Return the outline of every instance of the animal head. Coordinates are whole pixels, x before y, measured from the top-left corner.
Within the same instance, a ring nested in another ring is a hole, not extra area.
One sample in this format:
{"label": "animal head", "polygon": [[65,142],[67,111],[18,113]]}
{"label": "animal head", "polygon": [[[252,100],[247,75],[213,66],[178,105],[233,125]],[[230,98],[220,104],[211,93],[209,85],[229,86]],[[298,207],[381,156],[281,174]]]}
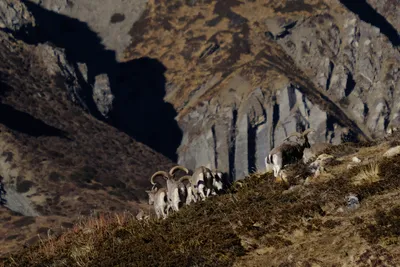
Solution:
{"label": "animal head", "polygon": [[213,180],[213,187],[218,191],[222,190],[223,188],[223,173],[219,171],[215,170],[213,170],[212,173],[214,179]]}
{"label": "animal head", "polygon": [[148,194],[149,198],[149,205],[153,205],[155,200],[155,194],[157,193],[158,189],[157,187],[153,186],[154,187],[150,190],[148,190],[144,191]]}
{"label": "animal head", "polygon": [[310,148],[311,146],[308,140],[308,134],[312,133],[310,132],[315,132],[315,130],[311,128],[310,128],[301,133],[295,132],[291,134],[282,141],[285,141],[289,139],[294,136],[298,138],[297,139],[296,142],[300,144],[303,148]]}
{"label": "animal head", "polygon": [[174,180],[172,176],[168,173],[164,171],[159,171],[155,173],[154,173],[151,179],[151,183],[154,185],[155,184],[153,180],[154,178],[158,176],[162,176],[166,181],[167,193],[169,201],[176,201],[177,196],[174,196],[179,194],[178,189],[179,191],[179,181]]}

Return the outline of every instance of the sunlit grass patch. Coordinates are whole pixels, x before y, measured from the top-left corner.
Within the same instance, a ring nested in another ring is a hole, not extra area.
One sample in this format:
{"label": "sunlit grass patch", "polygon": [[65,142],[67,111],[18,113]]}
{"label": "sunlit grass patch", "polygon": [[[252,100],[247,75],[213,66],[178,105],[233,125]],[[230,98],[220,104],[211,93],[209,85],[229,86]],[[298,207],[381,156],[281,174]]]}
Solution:
{"label": "sunlit grass patch", "polygon": [[379,175],[379,164],[376,162],[374,162],[362,168],[360,172],[354,177],[352,178],[354,186],[355,185],[370,184],[378,182],[381,179]]}

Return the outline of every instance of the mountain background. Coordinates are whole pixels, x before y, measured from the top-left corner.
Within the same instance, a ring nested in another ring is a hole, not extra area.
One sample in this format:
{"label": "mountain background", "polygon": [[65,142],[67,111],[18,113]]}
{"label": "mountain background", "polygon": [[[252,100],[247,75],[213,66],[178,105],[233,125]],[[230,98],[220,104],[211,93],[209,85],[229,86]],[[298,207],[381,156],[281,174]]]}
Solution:
{"label": "mountain background", "polygon": [[7,193],[1,213],[0,251],[6,253],[38,239],[37,235],[68,227],[82,216],[101,211],[129,211],[135,214],[140,207],[148,209],[145,189],[150,187],[149,178],[154,171],[167,169],[177,163],[192,169],[201,165],[226,171],[232,180],[242,179],[252,171],[265,171],[264,157],[291,132],[311,127],[318,131],[310,137],[312,143],[323,142],[338,144],[344,141],[370,140],[384,136],[390,126],[400,125],[400,56],[399,52],[400,6],[396,0],[377,1],[259,0],[116,1],[66,0],[2,0],[0,6],[0,172]]}

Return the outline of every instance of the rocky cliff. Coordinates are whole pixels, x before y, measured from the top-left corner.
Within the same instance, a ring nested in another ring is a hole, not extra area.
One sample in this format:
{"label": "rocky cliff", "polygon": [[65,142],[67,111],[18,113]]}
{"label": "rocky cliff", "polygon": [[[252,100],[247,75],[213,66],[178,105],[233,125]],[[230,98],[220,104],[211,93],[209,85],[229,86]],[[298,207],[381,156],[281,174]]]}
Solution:
{"label": "rocky cliff", "polygon": [[396,19],[400,7],[389,1],[383,3],[359,1],[358,9],[348,1],[211,1],[152,1],[147,10],[131,29],[132,43],[126,50],[126,59],[133,59],[144,55],[158,59],[167,67],[166,76],[168,82],[166,100],[172,104],[179,113],[177,119],[184,134],[178,151],[180,163],[192,168],[202,164],[229,172],[233,179],[241,177],[254,169],[265,170],[263,161],[269,150],[277,144],[291,132],[311,127],[318,130],[311,142],[326,142],[337,143],[344,140],[367,139],[383,135],[390,123],[398,123],[400,116],[398,102],[400,89],[399,74],[400,60]]}
{"label": "rocky cliff", "polygon": [[[399,88],[399,41],[397,16],[400,9],[395,1],[328,1],[318,0],[274,1],[149,1],[137,1],[130,3],[104,1],[102,5],[90,3],[84,0],[65,1],[48,0],[44,1],[24,1],[36,19],[39,39],[49,40],[66,50],[67,58],[77,63],[76,72],[83,77],[76,97],[85,109],[154,149],[190,168],[204,165],[226,171],[235,179],[254,170],[265,170],[264,159],[268,151],[294,130],[299,131],[309,127],[317,129],[317,133],[311,137],[312,141],[338,143],[344,140],[368,139],[384,135],[389,125],[400,123]],[[57,35],[60,29],[67,32],[67,39]],[[70,43],[76,39],[85,40],[86,45]],[[97,32],[102,39],[88,38]]]}
{"label": "rocky cliff", "polygon": [[[191,168],[204,165],[229,172],[233,179],[256,169],[264,170],[264,159],[268,151],[294,130],[299,131],[309,127],[317,129],[317,134],[311,137],[312,141],[337,143],[344,140],[367,139],[383,135],[389,125],[398,123],[400,119],[399,92],[399,38],[396,17],[400,8],[392,1],[361,1],[356,5],[350,1],[224,1],[151,1],[146,5],[142,0],[131,4],[115,3],[94,6],[86,1],[23,1],[36,19],[36,38],[39,43],[47,39],[66,50],[67,60],[77,63],[74,70],[82,79],[76,89],[71,89],[71,94],[88,111],[175,160],[174,150],[178,151],[178,162]],[[57,35],[57,29],[72,28],[69,39],[93,34],[92,30],[81,31],[86,23],[90,28],[99,33],[105,45],[98,45],[99,41],[87,38],[89,45],[79,47]],[[175,111],[162,103],[162,99],[172,104]],[[183,137],[173,119],[176,115]],[[123,63],[119,63],[121,55],[125,49]],[[127,25],[133,24],[128,36]],[[131,115],[145,111],[143,116]],[[135,65],[132,60],[142,61]],[[120,37],[111,39],[116,33]]]}

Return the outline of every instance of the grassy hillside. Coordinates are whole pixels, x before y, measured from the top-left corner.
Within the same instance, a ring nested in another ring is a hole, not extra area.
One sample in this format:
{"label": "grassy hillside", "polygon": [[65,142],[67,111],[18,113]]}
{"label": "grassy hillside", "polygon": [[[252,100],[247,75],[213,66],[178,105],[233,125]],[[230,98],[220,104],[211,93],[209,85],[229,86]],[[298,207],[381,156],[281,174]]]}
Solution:
{"label": "grassy hillside", "polygon": [[[128,210],[135,212],[138,208],[140,200],[145,201],[146,195],[144,189],[150,186],[148,179],[158,168],[167,169],[174,165],[172,161],[107,124],[86,113],[70,100],[71,96],[65,86],[65,80],[58,69],[52,65],[51,49],[41,45],[28,45],[13,38],[10,34],[0,31],[0,173],[8,193],[5,197],[8,208],[21,214],[10,213],[7,220],[0,220],[0,228],[9,234],[0,234],[0,255],[13,250],[43,232],[44,227],[55,228],[66,220],[71,223],[81,215],[88,215],[93,211],[119,211]],[[22,227],[13,227],[12,221],[24,220]],[[38,214],[50,220],[32,218]],[[27,208],[32,212],[27,213],[21,210]],[[56,57],[53,63],[58,66]],[[48,71],[53,66],[53,72]]]}
{"label": "grassy hillside", "polygon": [[[345,143],[330,148],[324,152],[336,157],[325,164],[326,172],[317,178],[308,178],[306,184],[302,183],[310,174],[305,165],[300,163],[288,167],[288,184],[275,182],[271,174],[256,173],[233,185],[230,191],[225,194],[211,198],[204,202],[185,207],[165,220],[159,221],[152,219],[145,221],[137,221],[127,214],[111,214],[92,217],[60,236],[39,243],[3,259],[4,266],[344,266],[398,266],[400,262],[399,236],[400,232],[400,155],[385,159],[382,154],[390,148],[400,144],[399,135],[389,139],[368,143]],[[356,194],[360,201],[359,209],[349,209],[344,198],[351,193]],[[362,163],[351,162],[354,155],[360,159]]]}

